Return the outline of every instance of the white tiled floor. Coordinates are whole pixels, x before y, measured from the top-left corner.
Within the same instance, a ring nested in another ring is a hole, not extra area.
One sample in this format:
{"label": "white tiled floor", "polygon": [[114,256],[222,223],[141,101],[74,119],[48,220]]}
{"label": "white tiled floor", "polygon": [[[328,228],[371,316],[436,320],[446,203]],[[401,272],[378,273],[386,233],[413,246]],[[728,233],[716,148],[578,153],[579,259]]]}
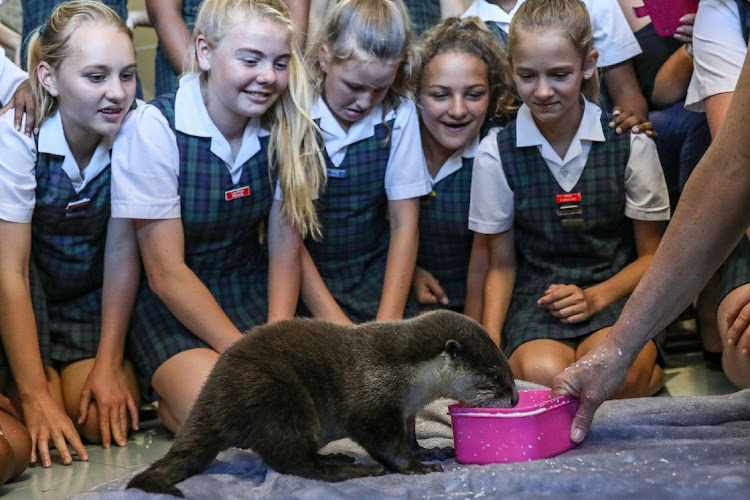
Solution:
{"label": "white tiled floor", "polygon": [[[34,467],[28,469],[19,478],[0,488],[0,496],[9,500],[63,499],[75,493],[90,489],[100,484],[119,478],[145,466],[164,455],[172,443],[171,434],[156,421],[143,423],[141,431],[131,434],[126,448],[115,447],[106,450],[98,446],[88,446],[89,462],[74,462],[71,466],[65,467],[58,462],[50,468]],[[726,394],[736,390],[723,373],[707,369],[699,355],[683,355],[684,366],[665,369],[665,388],[657,395],[662,397],[695,395]]]}

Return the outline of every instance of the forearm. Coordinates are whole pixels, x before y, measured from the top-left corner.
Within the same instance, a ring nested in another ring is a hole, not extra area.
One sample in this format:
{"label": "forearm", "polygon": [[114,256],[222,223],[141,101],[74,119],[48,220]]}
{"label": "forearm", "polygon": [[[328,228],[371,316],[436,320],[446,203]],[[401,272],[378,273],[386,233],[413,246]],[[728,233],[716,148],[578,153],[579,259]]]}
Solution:
{"label": "forearm", "polygon": [[594,313],[598,312],[607,306],[624,297],[632,293],[645,273],[654,256],[652,255],[646,255],[638,258],[609,279],[603,282],[585,289],[584,292],[589,298],[594,307]]}
{"label": "forearm", "polygon": [[310,7],[310,0],[286,0],[286,3],[289,9],[292,20],[296,28],[299,38],[300,47],[304,50],[306,40]]}
{"label": "forearm", "polygon": [[300,249],[300,256],[302,271],[301,298],[314,317],[338,323],[346,324],[351,322],[341,309],[325,284],[304,243]]}
{"label": "forearm", "polygon": [[640,90],[630,59],[605,68],[603,76],[605,87],[614,107],[618,105],[621,109],[636,113],[643,117],[648,117],[648,103]]}
{"label": "forearm", "polygon": [[0,24],[0,45],[8,48],[13,50],[14,52],[19,50],[21,43],[21,35],[2,24]]}
{"label": "forearm", "polygon": [[190,49],[191,35],[181,14],[182,1],[168,0],[146,0],[146,6],[149,18],[157,34],[159,41],[163,48],[170,64],[178,74],[182,72],[184,62]]}
{"label": "forearm", "polygon": [[688,54],[683,46],[673,53],[670,57],[661,67],[657,73],[654,80],[654,86],[651,97],[651,101],[660,108],[664,108],[685,98],[692,74],[693,66],[692,57]]}
{"label": "forearm", "polygon": [[402,319],[405,305],[408,295],[416,261],[418,242],[418,232],[416,224],[411,224],[392,228],[391,237],[388,253],[381,300],[376,319],[383,321]]}
{"label": "forearm", "polygon": [[484,285],[487,275],[489,267],[489,253],[486,235],[476,233],[474,236],[467,275],[465,306],[464,307],[464,314],[481,323],[483,315],[484,289]]}
{"label": "forearm", "polygon": [[493,267],[488,272],[484,284],[484,299],[482,319],[482,324],[489,333],[494,342],[501,347],[501,334],[512,294],[515,278],[515,268],[503,267]]}
{"label": "forearm", "polygon": [[301,271],[300,254],[301,240],[299,232],[293,228],[290,221],[282,214],[279,201],[274,201],[269,223],[269,251],[268,295],[269,301],[268,322],[291,318],[295,315],[301,284]]}
{"label": "forearm", "polygon": [[468,6],[466,6],[463,0],[440,0],[440,18],[445,19],[451,17],[460,17],[465,11]]}

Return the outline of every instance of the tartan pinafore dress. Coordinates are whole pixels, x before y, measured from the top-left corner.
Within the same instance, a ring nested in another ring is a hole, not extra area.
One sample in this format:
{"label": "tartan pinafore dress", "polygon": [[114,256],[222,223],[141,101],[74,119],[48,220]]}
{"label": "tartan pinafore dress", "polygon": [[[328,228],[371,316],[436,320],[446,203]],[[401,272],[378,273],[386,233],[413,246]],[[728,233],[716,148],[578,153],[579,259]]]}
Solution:
{"label": "tartan pinafore dress", "polygon": [[411,22],[413,32],[415,37],[419,37],[427,30],[439,23],[441,14],[440,4],[439,0],[404,0],[404,5],[406,6]]}
{"label": "tartan pinafore dress", "polygon": [[[35,317],[42,360],[45,365],[63,364],[96,357],[101,332],[102,294],[105,242],[110,213],[111,170],[107,166],[77,194],[71,181],[62,168],[64,157],[39,152],[35,168],[36,186],[35,195],[36,199],[31,226],[30,279],[31,298]],[[88,198],[88,203],[80,203]]]}
{"label": "tartan pinafore dress", "polygon": [[[390,239],[390,227],[387,218],[387,199],[384,184],[385,174],[390,152],[389,143],[383,144],[394,124],[392,119],[387,124],[382,123],[375,126],[374,136],[348,146],[345,158],[339,167],[335,167],[322,146],[328,174],[327,184],[318,201],[318,213],[324,235],[320,241],[307,240],[305,244],[325,284],[343,311],[353,322],[358,323],[375,319],[380,304]],[[409,298],[405,309],[404,317],[416,314],[416,304]]]}
{"label": "tartan pinafore dress", "polygon": [[[22,0],[22,29],[21,64],[23,69],[27,70],[27,62],[29,35],[42,24],[46,22],[55,8],[67,0]],[[101,0],[102,3],[112,8],[123,19],[127,20],[127,0]]]}
{"label": "tartan pinafore dress", "polygon": [[[273,180],[269,178],[267,154],[268,138],[260,138],[261,150],[244,164],[239,182],[234,183],[223,161],[210,151],[211,138],[190,136],[175,129],[175,92],[160,97],[151,102],[164,115],[175,134],[180,157],[179,188],[186,264],[210,291],[235,326],[242,331],[267,321],[268,307],[267,291],[268,265],[267,246],[261,244],[259,238],[260,225],[267,219],[273,200]],[[135,364],[145,399],[152,400],[156,397],[149,383],[156,369],[169,358],[183,351],[196,348],[210,348],[206,343],[182,325],[150,288],[146,277],[141,284],[132,319],[127,351]],[[226,192],[245,187],[249,188],[249,196],[226,200]]]}
{"label": "tartan pinafore dress", "polygon": [[583,337],[614,324],[621,312],[627,297],[613,303],[588,320],[573,324],[564,324],[536,302],[551,284],[573,284],[585,288],[609,279],[637,257],[631,220],[625,216],[625,169],[630,153],[630,134],[617,135],[607,125],[611,117],[603,114],[600,121],[606,142],[593,142],[582,176],[570,193],[580,193],[582,213],[585,225],[578,227],[564,227],[558,214],[557,195],[564,194],[536,147],[516,148],[516,121],[502,130],[497,137],[502,165],[510,187],[514,194],[514,224],[517,266],[514,289],[503,329],[503,339],[507,357],[522,343],[537,339],[570,339]]}
{"label": "tartan pinafore dress", "polygon": [[[167,58],[166,53],[161,43],[157,44],[154,66],[155,75],[154,73],[155,95],[158,96],[171,92],[176,89],[178,76],[182,71],[175,71],[172,67]],[[183,0],[181,10],[182,18],[187,26],[188,30],[192,32],[197,15],[198,9],[203,0]]]}
{"label": "tartan pinafore dress", "polygon": [[[462,312],[465,303],[467,274],[474,233],[468,229],[468,217],[473,164],[474,158],[462,158],[462,168],[436,183],[433,187],[433,192],[420,198],[419,229],[420,240],[416,265],[428,271],[437,279],[449,298],[451,309]],[[424,309],[446,307],[439,304],[419,306]]]}

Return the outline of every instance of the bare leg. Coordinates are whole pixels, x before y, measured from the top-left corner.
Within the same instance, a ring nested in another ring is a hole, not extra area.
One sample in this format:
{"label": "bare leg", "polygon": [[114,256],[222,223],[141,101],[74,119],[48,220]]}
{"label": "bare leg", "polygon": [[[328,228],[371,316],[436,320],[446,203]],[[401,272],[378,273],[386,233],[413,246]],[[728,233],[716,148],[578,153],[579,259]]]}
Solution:
{"label": "bare leg", "polygon": [[0,409],[0,430],[2,433],[0,436],[0,485],[22,473],[28,466],[30,462],[31,450],[32,444],[30,434],[24,425],[10,414]]}
{"label": "bare leg", "polygon": [[[82,424],[78,424],[79,408],[82,389],[93,367],[95,359],[93,358],[71,363],[62,368],[60,374],[62,393],[67,413],[76,426],[79,433],[89,442],[98,443],[102,442],[97,406],[95,402],[90,403],[87,420]],[[123,366],[129,390],[137,406],[140,401],[140,393],[131,362],[126,361]]]}
{"label": "bare leg", "polygon": [[186,419],[203,385],[219,357],[218,353],[210,349],[201,348],[184,351],[168,359],[157,369],[152,378],[152,385],[159,396],[159,415],[165,417],[164,424],[175,433]]}
{"label": "bare leg", "polygon": [[527,342],[518,347],[510,356],[509,361],[515,378],[550,387],[553,379],[576,360],[576,351],[564,343],[550,339],[539,339]]}

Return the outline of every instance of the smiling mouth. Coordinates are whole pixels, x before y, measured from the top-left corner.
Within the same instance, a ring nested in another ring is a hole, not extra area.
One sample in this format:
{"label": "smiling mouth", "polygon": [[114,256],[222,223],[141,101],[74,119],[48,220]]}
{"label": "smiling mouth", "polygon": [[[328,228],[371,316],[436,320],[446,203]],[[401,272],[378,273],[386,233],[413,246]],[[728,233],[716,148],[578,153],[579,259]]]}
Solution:
{"label": "smiling mouth", "polygon": [[452,130],[458,130],[462,129],[466,127],[470,124],[470,122],[458,123],[450,123],[442,122],[443,125],[448,128]]}
{"label": "smiling mouth", "polygon": [[124,108],[105,108],[100,110],[101,113],[110,115],[119,114],[122,110]]}

